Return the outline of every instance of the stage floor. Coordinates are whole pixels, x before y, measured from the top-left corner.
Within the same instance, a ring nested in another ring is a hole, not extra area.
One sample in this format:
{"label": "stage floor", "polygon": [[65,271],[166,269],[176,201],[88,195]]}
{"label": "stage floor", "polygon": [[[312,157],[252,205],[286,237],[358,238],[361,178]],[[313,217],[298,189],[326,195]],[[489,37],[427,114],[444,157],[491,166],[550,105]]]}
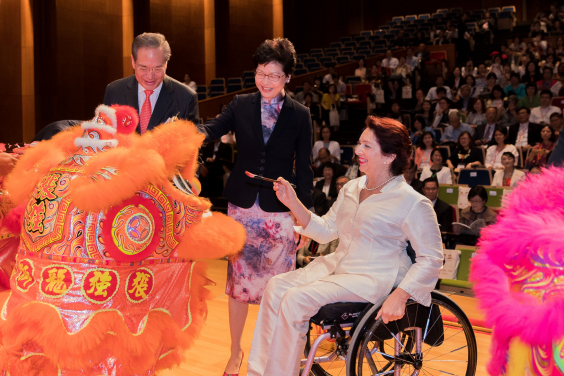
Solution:
{"label": "stage floor", "polygon": [[[194,344],[191,350],[187,352],[187,360],[180,367],[173,370],[162,372],[160,376],[219,376],[223,375],[224,368],[230,356],[230,347],[228,313],[228,298],[225,294],[227,260],[201,260],[208,264],[208,277],[217,284],[208,288],[212,291],[212,298],[208,303],[208,317],[200,337]],[[489,358],[490,335],[480,332],[476,333],[478,349],[478,367],[476,376],[487,376],[486,363]],[[243,347],[246,355],[249,351],[259,306],[251,305],[243,336]],[[476,299],[452,295],[451,298],[456,301],[471,319],[482,320],[482,315],[476,307]],[[246,376],[246,365],[247,357],[245,357],[239,376]]]}

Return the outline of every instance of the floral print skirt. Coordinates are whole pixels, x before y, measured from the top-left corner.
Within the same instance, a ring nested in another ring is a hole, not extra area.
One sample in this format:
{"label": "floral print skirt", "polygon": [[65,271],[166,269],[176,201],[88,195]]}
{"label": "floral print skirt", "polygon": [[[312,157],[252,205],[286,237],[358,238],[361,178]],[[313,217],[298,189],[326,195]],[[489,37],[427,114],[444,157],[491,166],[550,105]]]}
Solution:
{"label": "floral print skirt", "polygon": [[290,271],[295,269],[297,248],[295,242],[294,224],[290,214],[285,212],[275,213],[264,212],[259,206],[257,199],[252,207],[247,209],[241,208],[229,203],[228,208],[228,215],[243,225],[247,233],[246,242],[242,251],[236,255],[230,257],[228,263],[226,294],[237,301],[250,304],[260,304],[266,285],[270,279],[276,275]]}

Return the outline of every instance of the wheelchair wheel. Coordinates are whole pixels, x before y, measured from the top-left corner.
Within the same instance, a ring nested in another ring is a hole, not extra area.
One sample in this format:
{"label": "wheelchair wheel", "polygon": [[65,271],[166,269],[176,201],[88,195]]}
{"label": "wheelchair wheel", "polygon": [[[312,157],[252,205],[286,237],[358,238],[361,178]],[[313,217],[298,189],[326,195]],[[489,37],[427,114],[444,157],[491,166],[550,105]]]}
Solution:
{"label": "wheelchair wheel", "polygon": [[400,320],[384,324],[381,319],[375,320],[378,310],[374,309],[361,320],[351,339],[346,361],[347,376],[384,375],[416,375],[433,376],[438,375],[475,376],[477,361],[477,349],[475,336],[469,320],[461,309],[450,299],[441,293],[433,292],[431,308],[425,307],[413,301],[407,303],[405,316]]}
{"label": "wheelchair wheel", "polygon": [[[339,349],[339,345],[336,340],[325,340],[317,349],[315,356],[318,357],[327,357],[332,358],[331,361],[320,363],[314,363],[311,368],[310,375],[301,375],[304,376],[320,376],[345,375],[345,358],[347,351],[346,347]],[[324,332],[320,326],[310,323],[310,328],[307,334],[307,338],[304,352],[306,359],[308,356],[312,346],[316,339]],[[347,336],[346,341],[350,342],[350,336]]]}

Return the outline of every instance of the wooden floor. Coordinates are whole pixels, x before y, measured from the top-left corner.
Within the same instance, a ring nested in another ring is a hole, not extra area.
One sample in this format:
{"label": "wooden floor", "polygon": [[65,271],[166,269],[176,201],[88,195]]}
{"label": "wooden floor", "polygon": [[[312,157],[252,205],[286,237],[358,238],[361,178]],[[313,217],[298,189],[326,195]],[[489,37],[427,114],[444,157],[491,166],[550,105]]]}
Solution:
{"label": "wooden floor", "polygon": [[[208,264],[208,277],[216,282],[216,286],[210,287],[212,298],[208,303],[208,318],[200,337],[186,355],[187,361],[178,368],[160,373],[161,376],[222,376],[226,364],[230,355],[230,347],[228,313],[228,298],[225,294],[225,289],[227,262],[223,260],[202,260]],[[478,349],[478,363],[477,376],[488,376],[485,366],[489,357],[490,335],[480,332],[476,333]],[[249,314],[243,336],[243,346],[246,355],[249,351],[259,306],[250,305]],[[464,310],[470,319],[483,319],[482,314],[477,310],[475,299],[461,296],[451,296]],[[241,370],[240,376],[246,376],[246,364],[247,358],[245,357]]]}

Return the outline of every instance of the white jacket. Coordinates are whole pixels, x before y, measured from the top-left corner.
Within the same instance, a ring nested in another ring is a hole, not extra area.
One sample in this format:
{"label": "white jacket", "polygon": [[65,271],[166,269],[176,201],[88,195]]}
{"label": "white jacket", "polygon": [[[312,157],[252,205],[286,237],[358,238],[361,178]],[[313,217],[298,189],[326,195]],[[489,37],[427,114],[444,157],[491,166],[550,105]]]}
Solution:
{"label": "white jacket", "polygon": [[[510,184],[511,187],[516,187],[518,182],[526,177],[526,173],[522,171],[515,169],[514,169]],[[493,176],[492,186],[501,187],[503,186],[503,179],[505,171],[503,170],[497,170],[495,173],[494,178]]]}
{"label": "white jacket", "polygon": [[[394,286],[398,286],[420,303],[429,306],[431,302],[430,292],[434,289],[443,261],[441,237],[437,220],[432,204],[427,198],[413,190],[400,175],[385,186],[379,194],[371,195],[359,205],[359,195],[366,183],[366,176],[348,182],[341,190],[337,200],[325,216],[320,217],[312,213],[310,222],[306,228],[295,227],[296,231],[323,244],[340,237],[339,245],[335,253],[316,259],[305,268],[309,282],[320,280],[332,282],[345,288],[372,303],[388,295]],[[412,265],[406,250],[408,238],[416,253],[416,263]]]}
{"label": "white jacket", "polygon": [[[442,166],[442,168],[436,175],[439,184],[452,184],[452,175],[451,170],[447,167]],[[419,180],[423,182],[426,179],[432,176],[431,167],[429,166],[425,166],[427,167],[424,167],[421,173]]]}

